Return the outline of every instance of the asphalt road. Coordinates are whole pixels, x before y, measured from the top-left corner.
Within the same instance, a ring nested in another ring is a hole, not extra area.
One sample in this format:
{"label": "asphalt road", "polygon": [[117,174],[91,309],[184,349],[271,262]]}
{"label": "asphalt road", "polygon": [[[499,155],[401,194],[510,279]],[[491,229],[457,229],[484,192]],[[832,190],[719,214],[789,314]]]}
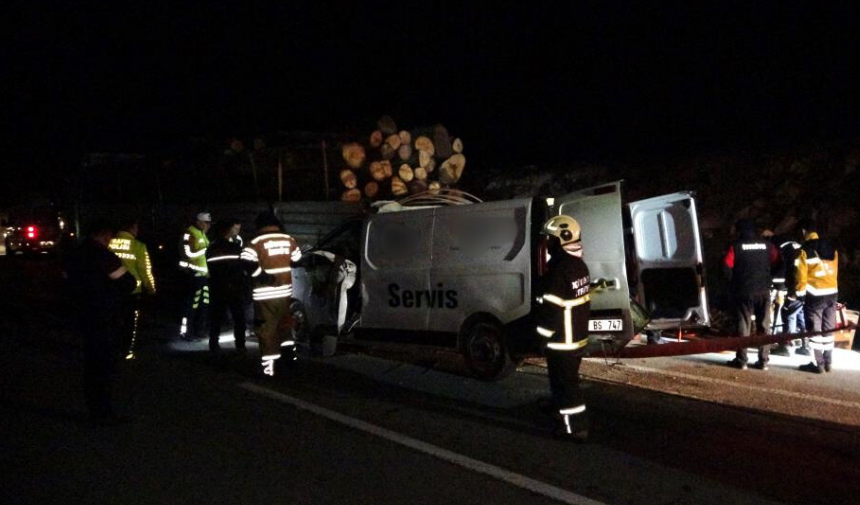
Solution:
{"label": "asphalt road", "polygon": [[581,446],[555,440],[535,402],[548,391],[541,363],[531,363],[507,380],[488,384],[457,374],[457,358],[427,353],[410,357],[393,348],[357,349],[324,360],[301,358],[292,371],[268,382],[255,375],[255,348],[245,357],[210,358],[203,342],[188,344],[170,341],[174,328],[150,319],[144,330],[146,344],[139,359],[125,364],[117,394],[130,423],[100,429],[88,425],[82,405],[80,348],[55,302],[56,279],[48,261],[25,262],[14,258],[14,264],[0,261],[0,361],[3,443],[0,459],[4,469],[0,498],[3,503],[600,503],[612,504],[785,503],[854,504],[860,493],[859,373],[844,360],[833,374],[812,377],[778,365],[766,374],[751,369],[742,374],[719,364],[726,356],[645,360],[617,365],[589,359],[582,369],[593,427],[590,443]]}

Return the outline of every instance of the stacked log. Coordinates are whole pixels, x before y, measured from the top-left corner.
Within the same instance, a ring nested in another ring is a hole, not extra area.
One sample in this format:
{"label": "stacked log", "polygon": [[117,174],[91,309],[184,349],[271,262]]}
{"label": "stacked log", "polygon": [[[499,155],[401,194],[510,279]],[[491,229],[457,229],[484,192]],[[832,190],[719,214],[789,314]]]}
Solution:
{"label": "stacked log", "polygon": [[410,130],[399,129],[392,117],[384,116],[377,121],[376,128],[362,141],[349,142],[342,145],[342,155],[345,165],[339,174],[344,188],[342,199],[346,201],[389,199],[427,191],[438,193],[443,188],[454,189],[462,176],[467,161],[463,151],[463,141],[457,137],[452,137],[445,126],[438,124],[431,127],[421,127]]}

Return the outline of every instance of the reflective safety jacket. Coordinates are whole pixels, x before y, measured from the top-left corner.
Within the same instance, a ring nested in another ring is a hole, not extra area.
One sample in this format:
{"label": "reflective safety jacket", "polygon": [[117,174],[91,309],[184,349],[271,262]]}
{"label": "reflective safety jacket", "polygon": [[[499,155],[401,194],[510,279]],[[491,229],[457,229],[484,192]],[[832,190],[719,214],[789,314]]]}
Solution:
{"label": "reflective safety jacket", "polygon": [[796,275],[796,291],[799,296],[807,295],[818,296],[837,294],[838,290],[837,278],[838,272],[838,253],[830,241],[819,238],[815,231],[807,235],[797,260]]}
{"label": "reflective safety jacket", "polygon": [[192,271],[197,276],[205,276],[209,273],[205,254],[209,245],[209,241],[205,233],[191,224],[183,236],[182,249],[179,264],[180,268]]}
{"label": "reflective safety jacket", "polygon": [[256,280],[252,293],[254,301],[262,301],[290,297],[292,296],[292,281],[291,266],[293,261],[298,261],[301,257],[301,252],[295,240],[288,235],[280,231],[277,226],[269,226],[260,229],[258,235],[242,250],[241,257],[253,270],[252,275]]}
{"label": "reflective safety jacket", "polygon": [[136,286],[132,294],[140,294],[143,290],[150,294],[154,294],[156,290],[156,285],[152,270],[151,262],[146,245],[142,242],[136,239],[134,235],[126,231],[120,231],[110,242],[108,248],[118,256],[123,264],[136,280]]}
{"label": "reflective safety jacket", "polygon": [[542,305],[536,312],[537,333],[547,339],[547,348],[561,351],[582,351],[588,345],[588,321],[590,313],[590,275],[585,262],[580,258],[560,252],[557,258],[553,258],[547,266],[548,271],[540,280],[538,302]]}

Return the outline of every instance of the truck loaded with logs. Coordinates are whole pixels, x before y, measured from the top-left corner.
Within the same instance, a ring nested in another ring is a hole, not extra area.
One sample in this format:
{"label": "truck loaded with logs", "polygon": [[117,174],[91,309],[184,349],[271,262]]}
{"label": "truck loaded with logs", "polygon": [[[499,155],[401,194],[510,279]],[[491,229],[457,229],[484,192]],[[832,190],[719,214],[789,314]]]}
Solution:
{"label": "truck loaded with logs", "polygon": [[473,376],[490,380],[507,376],[521,359],[540,351],[530,318],[536,305],[534,284],[545,268],[548,250],[538,231],[550,215],[574,215],[581,225],[585,257],[594,284],[589,325],[591,350],[596,354],[620,351],[638,332],[707,327],[710,323],[702,252],[694,194],[683,192],[622,204],[622,183],[618,181],[547,199],[528,198],[484,203],[459,191],[422,192],[399,200],[374,203],[375,211],[363,218],[349,220],[306,252],[304,259],[294,267],[294,311],[301,324],[297,331],[301,340],[313,333],[333,337],[450,347],[460,350]]}

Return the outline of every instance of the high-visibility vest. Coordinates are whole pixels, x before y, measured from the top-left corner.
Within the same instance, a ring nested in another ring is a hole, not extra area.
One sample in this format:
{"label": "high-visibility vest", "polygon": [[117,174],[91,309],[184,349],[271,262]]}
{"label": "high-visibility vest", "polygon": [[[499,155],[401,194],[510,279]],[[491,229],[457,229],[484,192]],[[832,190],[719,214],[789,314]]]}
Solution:
{"label": "high-visibility vest", "polygon": [[188,228],[183,236],[183,241],[181,257],[179,264],[181,268],[188,269],[194,272],[196,276],[207,276],[208,270],[205,254],[210,242],[203,231],[192,225]]}
{"label": "high-visibility vest", "polygon": [[136,239],[134,235],[126,231],[120,231],[115,238],[111,240],[108,247],[112,251],[118,256],[128,271],[133,275],[136,280],[136,287],[132,294],[139,294],[144,290],[150,294],[154,294],[156,290],[156,285],[152,270],[152,266],[146,245],[142,242]]}
{"label": "high-visibility vest", "polygon": [[[816,232],[811,232],[805,237],[806,241],[796,261],[796,270],[797,274],[796,289],[798,295],[826,296],[838,293],[837,279],[838,275],[838,254],[829,243],[822,244]],[[823,255],[820,247],[826,246]]]}

